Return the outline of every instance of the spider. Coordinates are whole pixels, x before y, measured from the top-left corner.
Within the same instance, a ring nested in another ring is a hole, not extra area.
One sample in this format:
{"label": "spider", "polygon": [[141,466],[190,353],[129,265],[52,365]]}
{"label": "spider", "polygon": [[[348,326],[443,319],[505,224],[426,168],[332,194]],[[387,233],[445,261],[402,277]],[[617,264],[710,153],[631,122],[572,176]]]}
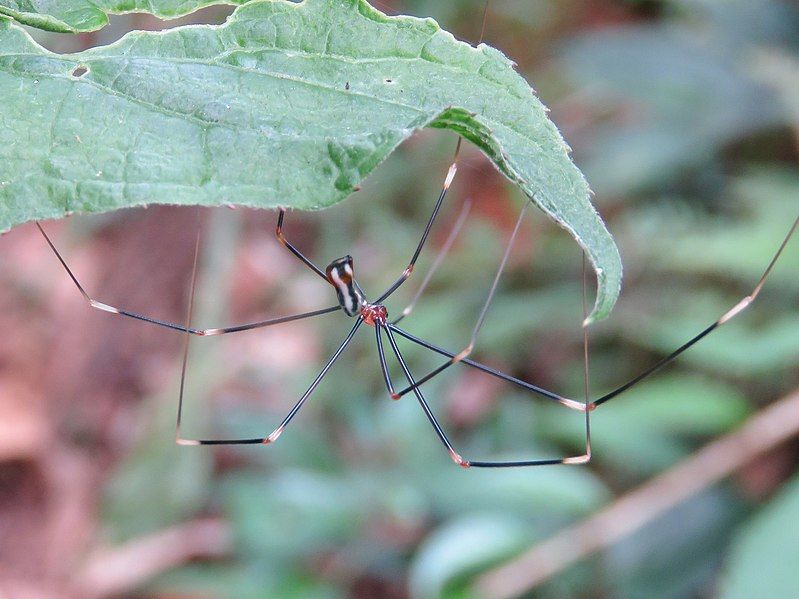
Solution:
{"label": "spider", "polygon": [[[582,401],[566,397],[507,374],[470,358],[478,334],[483,324],[529,202],[522,208],[468,344],[458,352],[450,351],[406,331],[397,325],[410,312],[455,238],[468,210],[467,203],[442,249],[409,305],[391,320],[385,303],[411,276],[458,169],[459,140],[454,159],[447,173],[431,214],[407,265],[395,281],[375,299],[369,299],[355,278],[354,259],[349,255],[333,260],[322,270],[287,239],[284,231],[285,209],[279,209],[275,233],[279,242],[335,292],[337,303],[327,308],[228,327],[200,329],[190,327],[196,280],[199,234],[196,245],[187,323],[183,325],[156,319],[99,301],[88,294],[39,222],[36,226],[81,294],[92,308],[181,332],[186,335],[183,357],[176,429],[176,442],[181,445],[229,445],[274,443],[310,398],[329,371],[364,325],[373,328],[378,358],[384,383],[391,398],[395,400],[412,393],[453,462],[464,468],[497,468],[587,463],[591,458],[590,413],[599,406],[620,395],[657,371],[705,337],[744,311],[757,298],[774,266],[799,225],[799,216],[794,222],[753,290],[706,328],[637,376],[601,397],[589,401],[586,384],[586,399]],[[275,429],[265,437],[225,439],[191,439],[181,436],[181,425],[190,336],[216,336],[283,324],[339,311],[355,321],[350,330],[299,399]],[[462,364],[558,404],[585,414],[585,450],[579,455],[555,459],[508,460],[475,460],[465,458],[456,450],[427,401],[421,386],[456,364]],[[413,375],[397,343],[398,336],[445,358],[439,366],[419,378]],[[399,364],[405,380],[404,387],[398,390],[391,378],[387,364],[385,341]],[[584,338],[584,349],[587,357],[587,332]]]}

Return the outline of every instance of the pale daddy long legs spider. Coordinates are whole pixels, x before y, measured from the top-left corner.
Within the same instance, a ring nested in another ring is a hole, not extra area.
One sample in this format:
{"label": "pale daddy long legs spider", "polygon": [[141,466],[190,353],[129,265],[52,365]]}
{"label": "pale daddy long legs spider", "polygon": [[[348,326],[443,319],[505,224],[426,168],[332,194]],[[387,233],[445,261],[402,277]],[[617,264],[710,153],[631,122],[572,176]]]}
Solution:
{"label": "pale daddy long legs spider", "polygon": [[[285,209],[279,209],[276,231],[278,241],[336,292],[337,304],[323,309],[222,328],[195,329],[190,326],[196,279],[199,234],[196,246],[187,321],[185,325],[159,320],[98,301],[88,294],[40,224],[36,225],[78,289],[92,308],[186,333],[182,369],[175,441],[182,445],[217,445],[270,444],[276,441],[306,403],[364,324],[374,329],[377,354],[385,386],[392,399],[399,399],[409,393],[413,394],[439,439],[455,463],[463,467],[493,468],[587,463],[591,457],[590,424],[589,414],[597,407],[620,395],[654,373],[712,332],[745,310],[759,295],[767,278],[799,225],[799,216],[793,223],[753,290],[706,328],[637,376],[597,399],[589,400],[586,374],[586,397],[584,401],[568,398],[507,374],[469,358],[473,350],[528,205],[522,209],[467,345],[458,352],[450,351],[406,331],[397,325],[410,311],[449,248],[465,217],[464,211],[410,304],[392,321],[384,303],[409,279],[428,238],[457,171],[458,150],[448,171],[439,195],[417,245],[406,267],[395,281],[374,300],[369,300],[355,278],[353,258],[348,255],[334,260],[323,270],[288,240],[284,232]],[[283,324],[340,311],[355,321],[350,330],[299,399],[275,429],[265,437],[222,439],[189,439],[182,436],[181,425],[190,336],[216,336]],[[524,391],[585,414],[585,450],[581,455],[554,459],[505,460],[475,460],[465,458],[456,450],[429,404],[420,387],[455,364],[461,364],[511,384]],[[397,343],[398,336],[444,357],[440,366],[419,377],[413,374]],[[391,380],[384,344],[386,340],[401,369],[406,383],[399,391]],[[584,334],[584,358],[587,365],[587,334]]]}

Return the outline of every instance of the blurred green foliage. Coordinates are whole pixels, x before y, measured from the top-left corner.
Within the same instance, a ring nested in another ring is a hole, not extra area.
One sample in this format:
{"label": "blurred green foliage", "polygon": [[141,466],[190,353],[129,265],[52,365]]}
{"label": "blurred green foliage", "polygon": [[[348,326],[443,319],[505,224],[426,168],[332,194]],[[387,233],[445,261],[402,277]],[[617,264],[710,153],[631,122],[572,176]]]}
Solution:
{"label": "blurred green foliage", "polygon": [[723,580],[721,596],[730,599],[738,597],[748,597],[761,594],[774,597],[794,595],[799,583],[799,559],[793,527],[799,508],[799,479],[795,478],[788,482],[776,497],[737,532],[732,542]]}
{"label": "blurred green foliage", "polygon": [[[233,527],[235,552],[225,561],[192,564],[150,582],[145,593],[196,591],[199,596],[252,598],[373,596],[474,597],[473,578],[600,507],[744,422],[755,411],[799,386],[799,252],[794,241],[752,311],[702,342],[668,369],[593,414],[595,460],[589,466],[466,472],[452,465],[411,396],[391,403],[381,380],[371,330],[364,331],[275,446],[219,450],[173,447],[174,391],[143,402],[147,430],[108,486],[104,520],[108,538],[116,542],[203,514],[221,515]],[[751,290],[798,210],[799,12],[790,1],[528,2],[495,0],[489,14],[486,39],[513,57],[547,103],[597,194],[596,200],[622,251],[628,278],[615,314],[591,331],[592,396],[624,382],[701,330]],[[790,447],[769,458],[789,465],[747,484],[747,474],[699,495],[606,552],[559,575],[532,595],[601,597],[786,596],[799,594],[793,524],[799,517],[799,485],[782,483],[797,467]],[[582,393],[580,259],[567,236],[536,215],[529,220],[478,341],[476,358],[574,398]],[[291,214],[287,230],[320,264],[352,252],[360,281],[369,295],[389,284],[404,266],[423,227],[451,157],[454,139],[432,133],[406,143],[349,201],[317,215]],[[199,339],[193,343],[189,391],[190,435],[249,436],[269,433],[340,340],[349,326],[334,314],[300,330],[316,359],[266,360],[244,340]],[[502,184],[476,153],[468,152],[433,239],[440,246],[466,195],[475,199],[472,214],[458,242],[406,324],[409,331],[455,351],[466,345],[522,197]],[[461,369],[423,386],[432,406],[442,415],[465,457],[494,455],[554,457],[581,453],[582,417]],[[197,324],[226,322],[237,238],[270,239],[271,215],[248,226],[251,213],[215,213],[204,250]],[[328,305],[333,297],[315,278],[293,263],[279,290],[254,301],[261,313],[276,314]],[[390,6],[417,15],[431,15],[466,40],[480,35],[481,0],[408,0]],[[400,342],[415,373],[441,363],[431,352]],[[420,281],[413,279],[388,306],[397,315]],[[461,412],[454,402],[476,388],[476,397]],[[426,249],[417,272],[425,273],[436,253]]]}

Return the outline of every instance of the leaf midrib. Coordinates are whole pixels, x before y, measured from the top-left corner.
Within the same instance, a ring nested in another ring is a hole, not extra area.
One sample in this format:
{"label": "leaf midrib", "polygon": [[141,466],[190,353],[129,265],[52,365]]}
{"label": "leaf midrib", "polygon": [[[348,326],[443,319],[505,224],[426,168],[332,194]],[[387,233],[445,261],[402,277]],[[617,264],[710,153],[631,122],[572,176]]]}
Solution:
{"label": "leaf midrib", "polygon": [[[173,65],[190,65],[213,66],[224,70],[268,77],[293,82],[336,93],[344,93],[338,87],[325,85],[294,76],[257,69],[251,69],[218,60],[236,53],[279,52],[278,48],[264,48],[250,51],[239,49],[227,51],[208,61],[198,59],[167,57],[156,59],[141,57],[128,57],[113,59],[102,57],[95,60],[133,63],[137,61],[156,64],[163,62]],[[233,131],[250,131],[248,127],[225,121],[207,121],[197,116],[170,110],[166,107],[126,94],[112,85],[122,74],[121,72],[108,86],[91,79],[74,80],[69,75],[55,74],[37,75],[43,77],[67,80],[73,82],[73,87],[82,84],[91,86],[106,94],[146,108],[161,114],[196,124],[206,133],[213,128],[227,129]],[[349,89],[347,93],[388,105],[408,109],[424,116],[427,111],[414,106]],[[346,60],[343,56],[332,54],[319,55],[297,50],[296,55],[306,58],[328,58],[353,64],[392,60],[388,58],[373,58],[361,60]],[[510,123],[498,121],[504,126],[533,144],[541,151],[540,144]],[[467,72],[463,69],[452,65],[445,65],[419,56],[411,58],[405,57],[400,60],[411,61],[419,60],[447,67],[451,71]],[[289,134],[289,140],[296,142],[325,139],[325,136],[304,136]],[[37,76],[31,73],[6,67],[5,72],[34,80]],[[261,129],[260,133],[272,137],[286,138],[287,134],[273,129],[269,130]],[[27,58],[29,54],[7,53],[0,56],[12,58]],[[493,86],[506,90],[493,80],[482,75],[482,79]],[[68,59],[54,54],[54,59],[68,63]],[[506,164],[521,181],[520,174]],[[361,136],[355,135],[345,137],[358,140]],[[398,130],[402,128],[396,127],[387,130]],[[90,65],[92,60],[83,61]],[[485,117],[487,122],[493,120]]]}
{"label": "leaf midrib", "polygon": [[[112,96],[129,101],[133,103],[147,107],[166,116],[182,118],[204,127],[219,127],[237,131],[250,131],[251,129],[231,122],[221,121],[208,121],[194,115],[171,110],[167,107],[158,105],[127,94],[112,86],[121,73],[108,86],[91,79],[82,79],[78,81],[72,81],[74,85],[84,84],[100,90]],[[293,76],[262,71],[251,71],[232,65],[214,63],[215,66],[232,70],[258,73],[266,77],[303,84],[312,88],[316,88],[334,92],[339,91],[337,87],[325,85]],[[411,110],[419,114],[426,114],[426,111],[415,106],[350,90],[347,93],[379,102],[391,106],[399,107]],[[67,75],[48,74],[44,75],[36,75],[26,71],[20,71],[8,68],[0,69],[5,72],[25,78],[33,79],[42,78],[58,78],[71,81],[73,78]],[[207,62],[188,60],[170,61],[175,64],[201,64],[205,66],[210,66]],[[156,62],[149,59],[133,59],[148,62]],[[316,137],[310,136],[306,139],[316,139]],[[287,134],[277,133],[282,136]],[[294,137],[301,139],[298,135]]]}
{"label": "leaf midrib", "polygon": [[[108,61],[115,64],[125,60],[128,64],[136,62],[157,64],[213,66],[224,70],[261,76],[302,84],[310,87],[338,93],[344,93],[376,101],[383,104],[411,110],[419,114],[427,114],[426,110],[421,109],[416,106],[349,89],[345,92],[336,87],[290,75],[257,69],[253,69],[218,61],[223,58],[237,53],[250,54],[258,52],[280,52],[279,48],[266,48],[252,51],[238,49],[227,51],[210,60],[168,57],[156,59],[141,57],[108,58],[104,57],[82,61],[89,65],[94,60]],[[2,71],[25,78],[34,79],[42,77],[72,81],[74,85],[82,84],[89,85],[110,95],[151,109],[166,116],[180,118],[203,127],[219,127],[234,131],[244,131],[249,129],[231,122],[219,121],[207,121],[194,115],[178,112],[124,93],[112,86],[122,72],[108,86],[91,79],[76,80],[68,75],[51,73],[39,75],[6,67]],[[332,54],[312,54],[299,50],[296,54],[305,58],[329,58],[353,64],[393,60],[389,57],[379,57],[361,60],[346,60],[343,56]],[[405,57],[398,60],[411,61],[419,60],[445,67],[454,72],[467,73],[466,69],[429,60],[421,56],[411,58]],[[522,137],[541,147],[535,141],[510,123],[498,121]],[[504,92],[509,91],[492,79],[481,74],[480,77],[486,82]],[[24,53],[5,53],[0,56],[12,58],[25,58],[31,55]],[[54,54],[53,59],[69,64],[69,59],[64,56]],[[297,139],[321,139],[314,136],[291,136]],[[479,72],[487,61],[478,68]],[[284,137],[285,133],[275,132]],[[485,117],[486,121],[491,121],[490,117]]]}

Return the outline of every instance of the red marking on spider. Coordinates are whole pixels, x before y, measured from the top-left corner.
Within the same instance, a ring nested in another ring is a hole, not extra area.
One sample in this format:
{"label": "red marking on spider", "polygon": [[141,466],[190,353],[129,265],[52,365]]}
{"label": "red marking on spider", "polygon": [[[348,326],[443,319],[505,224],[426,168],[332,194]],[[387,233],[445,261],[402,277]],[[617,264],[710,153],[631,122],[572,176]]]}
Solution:
{"label": "red marking on spider", "polygon": [[374,305],[368,304],[361,308],[361,315],[363,318],[365,323],[371,326],[375,326],[377,324],[382,325],[386,324],[388,313],[385,306],[378,304]]}

